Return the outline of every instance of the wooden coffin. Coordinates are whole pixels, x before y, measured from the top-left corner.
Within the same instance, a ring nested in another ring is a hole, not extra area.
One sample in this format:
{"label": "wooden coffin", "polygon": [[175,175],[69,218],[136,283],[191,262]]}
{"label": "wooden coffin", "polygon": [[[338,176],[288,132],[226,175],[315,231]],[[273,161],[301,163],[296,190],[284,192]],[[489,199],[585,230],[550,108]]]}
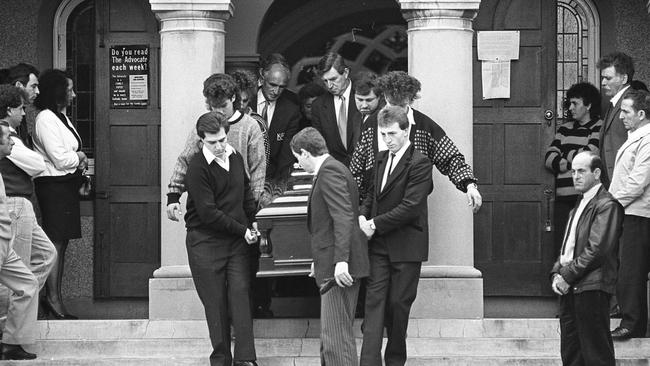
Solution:
{"label": "wooden coffin", "polygon": [[289,189],[256,214],[256,218],[260,235],[260,265],[257,277],[293,276],[304,276],[309,274],[312,260],[309,234],[307,226],[307,204],[313,176],[300,170],[293,172],[288,185]]}

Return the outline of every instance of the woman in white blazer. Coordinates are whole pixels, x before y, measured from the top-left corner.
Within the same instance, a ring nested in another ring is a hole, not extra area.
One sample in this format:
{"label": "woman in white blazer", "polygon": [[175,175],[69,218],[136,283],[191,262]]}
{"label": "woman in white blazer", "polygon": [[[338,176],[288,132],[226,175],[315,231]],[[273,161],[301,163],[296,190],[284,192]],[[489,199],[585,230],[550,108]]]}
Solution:
{"label": "woman in white blazer", "polygon": [[61,282],[66,249],[69,239],[81,238],[79,198],[79,190],[82,180],[82,173],[87,167],[87,157],[81,150],[82,144],[80,136],[66,115],[66,108],[76,96],[73,89],[73,82],[62,70],[47,70],[40,75],[39,82],[40,93],[34,103],[40,111],[36,118],[34,136],[34,149],[43,155],[46,167],[45,171],[34,178],[35,191],[41,209],[43,228],[57,249],[58,258],[46,282],[46,293],[42,305],[44,310],[49,312],[55,319],[76,319],[76,317],[67,313],[61,295]]}

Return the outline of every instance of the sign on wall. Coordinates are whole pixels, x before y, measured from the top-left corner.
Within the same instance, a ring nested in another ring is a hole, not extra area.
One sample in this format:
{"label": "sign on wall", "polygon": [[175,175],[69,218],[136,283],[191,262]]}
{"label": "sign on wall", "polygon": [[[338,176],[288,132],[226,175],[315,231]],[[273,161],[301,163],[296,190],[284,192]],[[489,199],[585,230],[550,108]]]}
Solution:
{"label": "sign on wall", "polygon": [[110,47],[110,90],[111,108],[146,108],[149,102],[148,89],[149,91],[149,47],[145,45],[121,45]]}

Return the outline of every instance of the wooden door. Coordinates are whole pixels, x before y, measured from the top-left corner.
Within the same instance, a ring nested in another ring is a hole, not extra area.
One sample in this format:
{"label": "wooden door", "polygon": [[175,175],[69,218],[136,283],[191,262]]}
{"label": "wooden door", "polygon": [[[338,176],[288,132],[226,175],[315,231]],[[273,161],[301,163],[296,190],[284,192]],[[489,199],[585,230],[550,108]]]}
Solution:
{"label": "wooden door", "polygon": [[476,31],[502,30],[520,30],[520,59],[512,61],[511,78],[511,99],[482,100],[481,67],[474,47],[474,168],[484,199],[484,205],[475,218],[475,266],[483,272],[485,296],[536,296],[550,294],[548,275],[554,256],[552,239],[553,233],[546,230],[545,224],[551,213],[548,211],[545,190],[553,189],[553,176],[545,171],[543,164],[544,153],[553,136],[553,121],[545,119],[545,110],[555,111],[556,69],[556,2],[547,0],[483,0],[474,26]]}
{"label": "wooden door", "polygon": [[[96,71],[96,176],[95,227],[95,297],[146,297],[148,293],[148,281],[155,269],[160,267],[160,144],[159,65],[159,41],[158,24],[146,0],[96,0],[97,34]],[[133,62],[136,68],[147,67],[148,81],[139,80],[139,87],[133,82],[128,99],[137,101],[116,102],[117,74],[121,64],[111,58],[111,52],[123,49],[135,50],[127,55],[147,61],[139,64]],[[143,50],[147,50],[147,59],[142,59]],[[144,101],[142,93],[148,93],[148,98]]]}

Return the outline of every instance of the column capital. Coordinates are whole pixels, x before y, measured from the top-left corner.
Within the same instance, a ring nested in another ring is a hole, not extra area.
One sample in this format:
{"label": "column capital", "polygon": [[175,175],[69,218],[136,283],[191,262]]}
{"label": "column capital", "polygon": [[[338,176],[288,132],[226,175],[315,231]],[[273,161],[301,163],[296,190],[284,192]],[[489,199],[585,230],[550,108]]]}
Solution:
{"label": "column capital", "polygon": [[481,0],[440,0],[436,1],[428,0],[398,0],[404,18],[409,24],[409,30],[422,29],[461,29],[472,30],[471,22],[476,16],[478,12]]}
{"label": "column capital", "polygon": [[225,12],[229,14],[228,18],[233,15],[234,7],[232,0],[149,0],[153,12],[156,13],[170,11],[196,11],[219,12]]}

